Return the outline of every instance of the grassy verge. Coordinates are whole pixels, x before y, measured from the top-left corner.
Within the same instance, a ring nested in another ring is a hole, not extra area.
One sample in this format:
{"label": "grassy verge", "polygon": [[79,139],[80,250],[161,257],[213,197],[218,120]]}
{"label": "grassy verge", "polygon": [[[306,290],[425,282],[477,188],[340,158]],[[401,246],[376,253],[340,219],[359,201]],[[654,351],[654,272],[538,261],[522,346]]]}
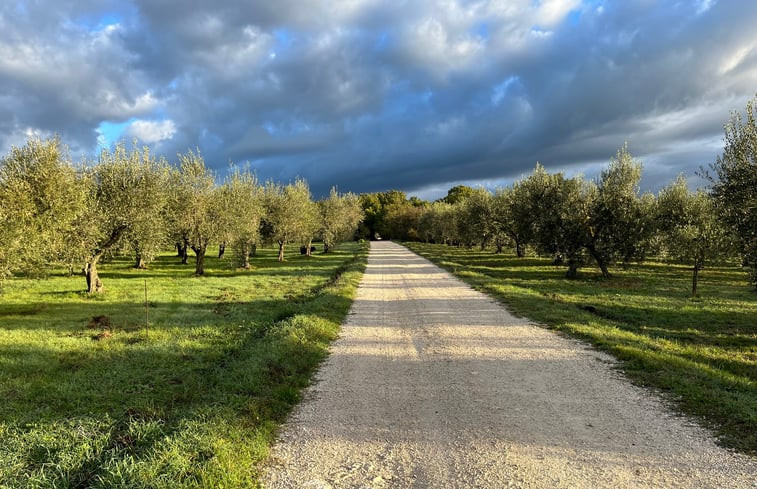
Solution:
{"label": "grassy verge", "polygon": [[474,287],[499,299],[513,312],[585,340],[617,357],[627,375],[639,384],[654,387],[665,392],[683,412],[696,416],[716,431],[723,445],[749,453],[757,453],[757,296],[746,286],[744,273],[737,268],[711,267],[702,272],[699,298],[690,297],[691,272],[683,267],[661,263],[648,263],[614,271],[612,279],[603,279],[591,269],[584,270],[577,281],[564,279],[565,268],[552,266],[549,260],[537,258],[519,259],[513,256],[435,245],[406,243],[409,248],[442,266]]}
{"label": "grassy verge", "polygon": [[[193,265],[181,266],[173,255],[162,256],[145,271],[130,270],[130,260],[117,260],[100,268],[107,293],[96,298],[83,295],[84,277],[55,276],[40,281],[17,279],[8,281],[0,298],[0,437],[0,487],[254,487],[257,483],[259,462],[265,458],[278,425],[297,401],[348,311],[367,256],[367,247],[346,243],[327,255],[291,256],[287,262],[277,263],[274,250],[261,249],[250,271],[232,270],[227,262],[211,259],[206,264],[207,277],[192,278]],[[148,282],[150,325],[145,331],[144,280]]]}

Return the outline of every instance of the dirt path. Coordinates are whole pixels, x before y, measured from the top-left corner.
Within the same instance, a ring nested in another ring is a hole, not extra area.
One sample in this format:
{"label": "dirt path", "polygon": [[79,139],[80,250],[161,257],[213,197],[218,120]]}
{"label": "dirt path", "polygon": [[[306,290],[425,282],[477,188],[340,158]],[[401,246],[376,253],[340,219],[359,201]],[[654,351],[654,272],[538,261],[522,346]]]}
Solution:
{"label": "dirt path", "polygon": [[509,314],[504,308],[408,250],[389,241],[372,244],[369,263],[347,323],[303,402],[288,422],[273,453],[263,485],[272,488],[505,488],[510,487],[541,488],[666,487],[757,488],[757,460],[718,448],[707,433],[685,419],[675,416],[650,394],[629,384],[613,369],[611,358]]}

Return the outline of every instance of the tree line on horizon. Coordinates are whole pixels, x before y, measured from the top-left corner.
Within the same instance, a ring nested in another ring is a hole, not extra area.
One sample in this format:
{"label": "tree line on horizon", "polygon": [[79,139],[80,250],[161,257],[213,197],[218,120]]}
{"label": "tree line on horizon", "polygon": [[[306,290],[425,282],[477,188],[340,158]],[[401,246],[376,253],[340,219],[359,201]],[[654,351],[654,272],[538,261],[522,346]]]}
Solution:
{"label": "tree line on horizon", "polygon": [[183,263],[188,263],[189,249],[195,253],[195,273],[202,276],[208,245],[233,248],[242,268],[250,268],[249,257],[261,243],[278,245],[278,259],[283,262],[286,244],[299,243],[309,255],[313,239],[323,240],[324,253],[341,240],[379,237],[493,249],[499,254],[509,245],[522,258],[527,248],[567,266],[567,277],[574,278],[582,267],[595,263],[606,278],[613,264],[640,261],[651,255],[669,256],[693,267],[692,290],[696,294],[698,272],[709,262],[739,258],[750,273],[750,283],[757,289],[757,97],[747,103],[745,119],[736,111],[725,126],[725,149],[703,174],[710,182],[709,190],[690,191],[682,175],[655,195],[639,191],[642,166],[623,145],[595,181],[548,172],[539,163],[530,176],[493,192],[460,185],[451,188],[445,198],[431,203],[396,190],[358,195],[331,190],[329,197],[314,202],[306,181],[299,179],[286,185],[270,181],[261,184],[248,168],[233,167],[220,185],[198,150],[179,154],[179,166],[173,166],[144,147],[127,148],[123,142],[102,151],[96,161],[72,162],[59,139],[30,139],[24,147],[11,149],[0,161],[0,278],[18,273],[34,276],[44,275],[55,263],[67,265],[71,273],[82,263],[90,294],[103,289],[96,267],[106,255],[132,253],[137,268],[145,267],[160,251],[175,243]]}
{"label": "tree line on horizon", "polygon": [[235,252],[239,268],[250,268],[250,256],[262,243],[278,245],[278,260],[283,262],[287,243],[302,244],[306,254],[310,255],[313,239],[321,239],[326,253],[340,241],[352,238],[363,215],[357,195],[332,189],[328,197],[314,202],[307,183],[302,178],[285,185],[270,181],[261,184],[248,168],[233,167],[220,185],[198,150],[179,154],[179,166],[172,166],[162,157],[156,157],[147,148],[117,143],[113,149],[103,149],[96,161],[72,162],[58,137],[45,140],[32,138],[22,147],[14,147],[0,162],[0,263],[0,280],[15,273],[43,277],[56,263],[67,266],[71,274],[82,265],[88,293],[101,293],[103,286],[97,267],[105,256],[130,253],[134,258],[136,268],[143,268],[161,251],[175,244],[183,264],[188,263],[188,249],[195,253],[195,275],[204,275],[204,259],[211,244],[219,245],[221,255],[227,246]]}
{"label": "tree line on horizon", "polygon": [[757,288],[757,125],[755,121],[756,98],[747,103],[745,118],[735,112],[725,127],[725,150],[702,174],[709,182],[709,189],[690,190],[682,174],[656,194],[639,192],[643,165],[631,156],[625,144],[595,180],[588,180],[580,176],[569,178],[562,173],[549,173],[539,163],[530,175],[508,186],[492,191],[459,185],[450,189],[447,196],[434,202],[426,202],[396,190],[360,195],[365,216],[359,232],[363,236],[471,247],[492,248],[497,254],[510,245],[518,257],[523,257],[527,248],[567,267],[566,277],[575,278],[580,268],[594,263],[605,277],[609,277],[611,264],[642,261],[652,255],[672,258],[692,268],[692,293],[696,295],[698,275],[707,263],[739,259],[748,272],[751,285]]}

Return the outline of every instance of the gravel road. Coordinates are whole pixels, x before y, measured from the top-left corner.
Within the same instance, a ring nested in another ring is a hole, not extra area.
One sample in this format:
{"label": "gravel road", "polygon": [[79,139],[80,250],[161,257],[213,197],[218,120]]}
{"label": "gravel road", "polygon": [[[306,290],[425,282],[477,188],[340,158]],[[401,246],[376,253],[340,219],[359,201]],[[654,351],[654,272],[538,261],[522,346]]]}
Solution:
{"label": "gravel road", "polygon": [[391,242],[374,242],[357,296],[343,330],[301,404],[291,416],[273,450],[262,484],[270,488],[628,488],[757,488],[757,459],[717,448],[710,434],[689,420],[674,414],[654,395],[629,383],[614,369],[611,357],[513,316],[495,301],[477,292],[428,261]]}

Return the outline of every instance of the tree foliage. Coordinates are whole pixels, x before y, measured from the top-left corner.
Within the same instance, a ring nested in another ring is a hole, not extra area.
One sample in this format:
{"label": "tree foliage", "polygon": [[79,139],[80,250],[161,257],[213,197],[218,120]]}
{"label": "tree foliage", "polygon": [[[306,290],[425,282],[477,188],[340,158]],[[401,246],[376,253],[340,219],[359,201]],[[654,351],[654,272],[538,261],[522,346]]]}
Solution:
{"label": "tree foliage", "polygon": [[21,148],[14,147],[0,162],[0,220],[3,224],[0,228],[0,279],[16,271],[35,276],[44,275],[50,262],[68,255],[68,249],[77,224],[86,206],[86,190],[79,172],[71,163],[66,150],[57,137],[47,140],[31,139]]}
{"label": "tree foliage", "polygon": [[639,196],[639,184],[642,172],[642,165],[631,156],[625,144],[611,160],[609,166],[602,171],[594,192],[592,192],[588,220],[586,247],[602,271],[603,276],[609,276],[608,266],[615,261],[627,262],[644,256],[644,248],[645,238],[651,230],[651,219],[644,212],[644,207]]}
{"label": "tree foliage", "polygon": [[195,254],[196,261],[195,268],[195,275],[204,275],[204,261],[209,244],[214,241],[219,241],[228,227],[228,214],[224,206],[223,191],[215,185],[215,175],[206,165],[202,156],[199,151],[189,151],[179,155],[180,168],[174,179],[175,189],[173,203],[176,207],[172,212],[176,216],[177,232],[182,235],[188,246]]}
{"label": "tree foliage", "polygon": [[255,176],[247,169],[234,168],[227,177],[221,189],[222,206],[226,217],[223,232],[223,241],[231,243],[239,260],[239,266],[246,269],[250,268],[249,256],[253,249],[260,241],[260,231],[261,221],[265,213],[263,189]]}
{"label": "tree foliage", "polygon": [[710,195],[701,190],[691,193],[683,176],[679,176],[675,182],[661,190],[658,197],[656,218],[658,228],[663,238],[664,245],[669,254],[682,262],[692,266],[692,295],[697,295],[698,275],[707,263],[721,257],[728,256],[732,242],[731,236],[726,228],[721,224],[715,211],[715,203]]}
{"label": "tree foliage", "polygon": [[725,144],[723,154],[719,156],[711,167],[714,174],[709,175],[712,183],[712,193],[719,213],[727,225],[731,227],[735,233],[744,263],[750,270],[750,282],[757,289],[757,96],[746,104],[746,117],[737,112],[732,114],[730,121],[725,126]]}
{"label": "tree foliage", "polygon": [[276,243],[279,248],[278,261],[284,261],[286,245],[293,242],[306,243],[309,249],[310,242],[318,230],[320,218],[318,210],[311,198],[309,187],[304,180],[298,179],[293,183],[283,186],[271,181],[267,182],[265,186],[265,201],[266,215],[263,227],[268,241]]}
{"label": "tree foliage", "polygon": [[320,234],[324,244],[324,254],[330,251],[339,241],[343,241],[353,237],[358,225],[363,218],[363,211],[358,197],[354,193],[340,194],[336,188],[332,188],[328,197],[318,202],[318,206],[321,218],[321,229]]}
{"label": "tree foliage", "polygon": [[92,168],[86,182],[89,191],[85,217],[80,221],[78,233],[87,256],[85,269],[88,291],[93,293],[102,291],[102,283],[97,272],[97,265],[104,254],[116,248],[127,235],[137,242],[154,238],[154,228],[164,215],[168,200],[164,191],[168,181],[168,171],[166,162],[153,156],[147,147],[140,148],[135,143],[130,150],[123,143],[119,143],[112,150],[103,148],[97,164]]}

